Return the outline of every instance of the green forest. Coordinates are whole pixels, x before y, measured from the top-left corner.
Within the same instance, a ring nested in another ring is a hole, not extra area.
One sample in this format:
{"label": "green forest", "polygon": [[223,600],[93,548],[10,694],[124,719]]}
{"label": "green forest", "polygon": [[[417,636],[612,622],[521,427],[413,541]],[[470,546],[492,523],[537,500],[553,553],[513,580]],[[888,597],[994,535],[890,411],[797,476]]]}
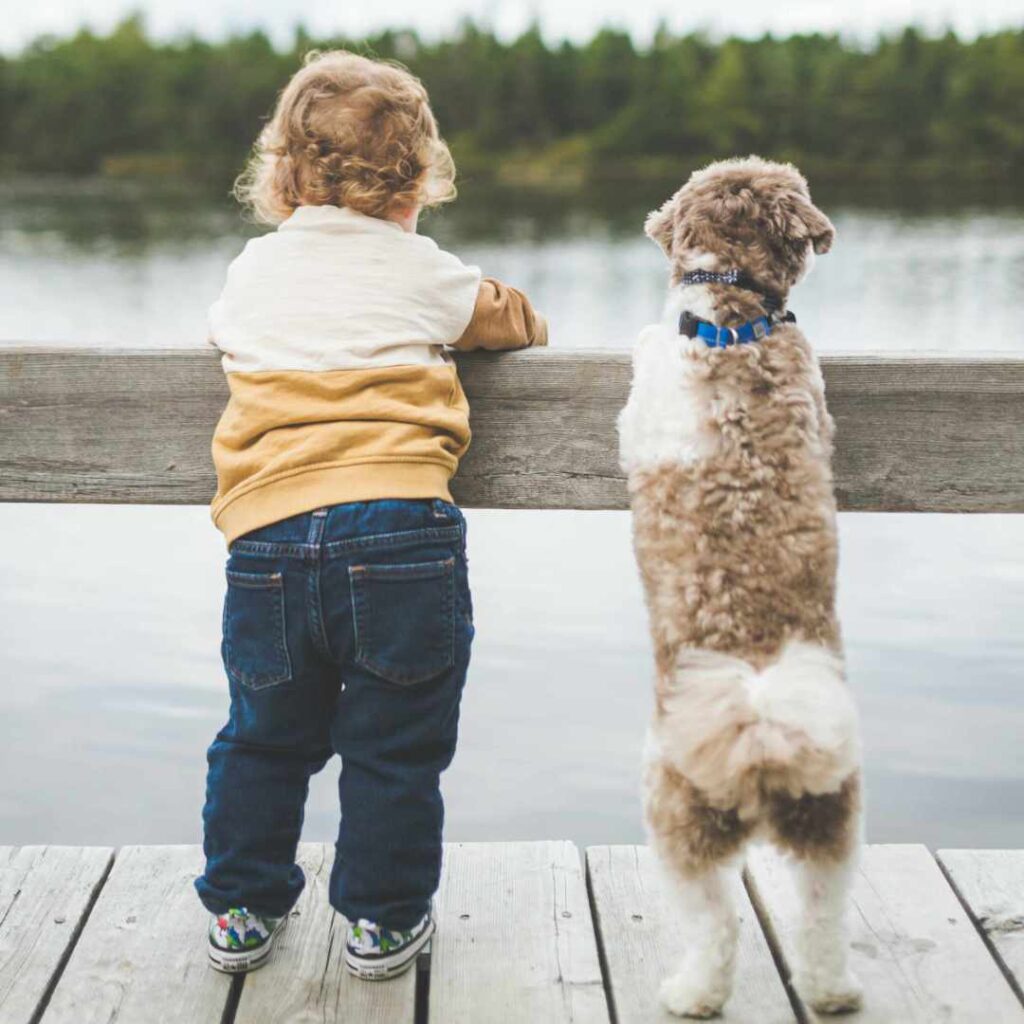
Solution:
{"label": "green forest", "polygon": [[951,33],[931,38],[912,28],[862,46],[828,34],[717,40],[662,31],[641,48],[625,32],[603,29],[585,43],[547,43],[536,27],[508,42],[469,22],[447,40],[425,42],[411,32],[387,31],[366,39],[312,39],[300,27],[286,52],[258,31],[214,43],[197,38],[157,41],[148,36],[141,18],[132,17],[105,36],[83,30],[68,38],[41,37],[16,55],[0,58],[0,107],[4,144],[0,167],[7,173],[173,175],[220,185],[236,174],[278,91],[308,49],[340,46],[402,61],[424,80],[461,171],[507,180],[538,183],[673,173],[716,157],[753,152],[797,162],[808,172],[831,177],[1014,180],[1024,172],[1024,30],[999,32],[964,42]]}

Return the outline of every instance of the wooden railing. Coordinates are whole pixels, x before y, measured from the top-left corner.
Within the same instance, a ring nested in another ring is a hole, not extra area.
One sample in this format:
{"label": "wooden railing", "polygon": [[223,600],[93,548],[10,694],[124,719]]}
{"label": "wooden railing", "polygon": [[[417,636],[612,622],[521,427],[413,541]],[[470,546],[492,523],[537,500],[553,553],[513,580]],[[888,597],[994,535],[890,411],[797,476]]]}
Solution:
{"label": "wooden railing", "polygon": [[[209,440],[228,393],[215,351],[203,349],[158,350],[0,347],[0,501],[192,504],[209,502],[215,488]],[[841,509],[867,511],[1024,512],[1024,359],[1007,355],[929,356],[848,355],[822,358],[829,406],[837,422],[836,485]],[[456,499],[468,507],[540,509],[621,509],[628,506],[625,485],[617,464],[615,418],[626,398],[630,374],[629,352],[547,350],[496,355],[473,354],[459,357],[459,370],[472,407],[473,443],[453,486]]]}

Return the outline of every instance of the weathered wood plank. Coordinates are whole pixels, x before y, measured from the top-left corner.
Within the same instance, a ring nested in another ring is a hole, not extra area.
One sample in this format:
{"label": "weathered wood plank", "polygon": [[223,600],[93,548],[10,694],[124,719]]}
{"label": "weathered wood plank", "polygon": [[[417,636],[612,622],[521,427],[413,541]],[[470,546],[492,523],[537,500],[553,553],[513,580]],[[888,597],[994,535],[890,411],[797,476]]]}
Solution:
{"label": "weathered wood plank", "polygon": [[[934,1024],[939,1021],[954,1021],[958,1024],[1008,1024],[1024,1020],[1022,1008],[927,849],[918,845],[885,845],[865,847],[853,890],[853,910],[850,916],[851,966],[865,988],[864,1010],[849,1019],[861,1024]],[[771,920],[771,930],[786,962],[791,962],[797,908],[788,867],[777,853],[765,848],[753,848],[750,854],[747,879],[754,905]],[[828,1020],[805,1009],[809,1020]]]}
{"label": "weathered wood plank", "polygon": [[272,964],[247,975],[233,1024],[341,1024],[346,1021],[367,1024],[414,1024],[415,969],[387,983],[365,983],[347,973],[343,961],[347,925],[344,918],[335,912],[328,902],[327,889],[334,852],[330,845],[301,844],[298,861],[305,874],[307,884],[274,951]]}
{"label": "weathered wood plank", "polygon": [[110,866],[114,851],[105,847],[26,846],[0,848],[0,1020],[7,1024],[27,1024],[35,1019],[75,939]]}
{"label": "weathered wood plank", "polygon": [[937,857],[947,876],[975,922],[990,943],[1009,980],[1020,998],[1024,999],[1024,850],[939,850]]}
{"label": "weathered wood plank", "polygon": [[447,844],[442,879],[436,902],[438,931],[432,942],[429,1009],[429,1020],[451,1024],[500,1021],[504,1024],[608,1023],[609,1019],[593,929],[578,853],[570,842]]}
{"label": "weathered wood plank", "polygon": [[42,1019],[44,1024],[107,1024],[114,1021],[130,1023],[158,1020],[163,1024],[194,1024],[198,1021],[220,1021],[230,992],[231,979],[208,968],[206,947],[208,915],[198,900],[191,881],[202,870],[202,854],[198,846],[134,846],[121,848]]}
{"label": "weathered wood plank", "polygon": [[[587,848],[587,876],[602,947],[617,1024],[647,1024],[678,1020],[661,1007],[657,993],[664,978],[678,970],[682,952],[677,924],[680,913],[649,848],[633,846],[601,846]],[[735,894],[741,925],[735,990],[721,1019],[729,1024],[778,1024],[797,1020],[744,887],[737,874]]]}
{"label": "weathered wood plank", "polygon": [[[215,487],[209,452],[211,433],[226,399],[226,388],[214,350],[45,349],[0,347],[0,500],[191,504],[209,502]],[[904,357],[859,355],[823,358],[830,407],[837,422],[836,485],[841,508],[870,511],[1024,511],[1024,360],[1005,355]],[[460,372],[472,405],[473,444],[454,485],[455,497],[467,507],[625,509],[627,492],[617,466],[615,418],[626,397],[630,373],[628,351],[587,352],[552,349],[502,354],[475,353],[459,357]]]}

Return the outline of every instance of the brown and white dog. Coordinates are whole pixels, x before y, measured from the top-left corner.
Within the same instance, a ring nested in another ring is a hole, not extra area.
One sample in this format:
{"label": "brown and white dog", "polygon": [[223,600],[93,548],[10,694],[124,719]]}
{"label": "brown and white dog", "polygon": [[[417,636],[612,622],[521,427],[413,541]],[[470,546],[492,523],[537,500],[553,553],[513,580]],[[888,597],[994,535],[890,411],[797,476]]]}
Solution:
{"label": "brown and white dog", "polygon": [[[803,998],[820,1012],[841,1012],[860,1005],[859,987],[847,968],[843,921],[848,883],[860,838],[860,750],[857,714],[847,686],[835,603],[837,536],[830,463],[833,431],[818,363],[805,335],[782,314],[789,290],[833,243],[834,226],[811,202],[806,182],[794,167],[753,158],[716,163],[698,172],[646,221],[645,230],[663,249],[671,262],[671,286],[662,321],[643,330],[635,346],[632,391],[619,419],[621,463],[629,478],[636,555],[645,589],[657,669],[655,714],[649,736],[645,777],[645,815],[652,845],[681,888],[680,930],[687,941],[680,970],[662,985],[661,1001],[676,1014],[705,1018],[720,1011],[731,990],[738,931],[727,872],[737,870],[748,839],[764,836],[792,855],[803,909],[794,980]],[[743,333],[714,330],[754,323],[767,314],[771,333],[743,342]],[[684,334],[702,319],[724,348]],[[720,283],[733,270],[743,285]]]}

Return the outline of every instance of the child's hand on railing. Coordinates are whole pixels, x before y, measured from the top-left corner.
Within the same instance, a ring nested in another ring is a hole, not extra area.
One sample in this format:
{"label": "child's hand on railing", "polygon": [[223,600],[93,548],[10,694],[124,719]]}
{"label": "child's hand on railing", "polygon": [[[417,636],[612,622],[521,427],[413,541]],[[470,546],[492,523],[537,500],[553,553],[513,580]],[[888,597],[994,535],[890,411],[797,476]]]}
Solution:
{"label": "child's hand on railing", "polygon": [[481,282],[473,313],[465,330],[452,347],[461,351],[483,349],[495,351],[518,349],[547,344],[547,323],[543,315],[535,311],[526,296],[517,289],[494,279],[484,277]]}

